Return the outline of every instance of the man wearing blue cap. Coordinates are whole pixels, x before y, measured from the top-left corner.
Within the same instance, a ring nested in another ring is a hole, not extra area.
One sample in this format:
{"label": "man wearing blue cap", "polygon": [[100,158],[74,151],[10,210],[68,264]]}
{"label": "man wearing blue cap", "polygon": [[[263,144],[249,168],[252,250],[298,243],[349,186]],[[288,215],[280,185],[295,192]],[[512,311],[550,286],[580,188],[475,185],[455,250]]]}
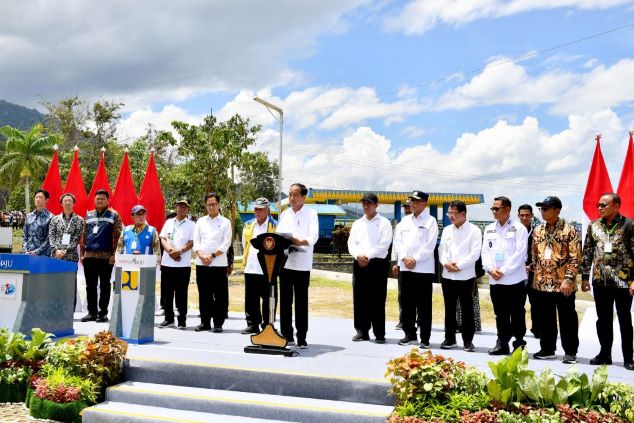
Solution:
{"label": "man wearing blue cap", "polygon": [[160,263],[160,240],[156,228],[147,224],[147,212],[143,205],[134,205],[131,211],[134,223],[125,227],[117,249],[121,254],[150,255],[154,254],[157,258],[157,263]]}
{"label": "man wearing blue cap", "polygon": [[416,190],[410,195],[412,214],[405,216],[395,228],[393,245],[402,277],[402,324],[405,335],[398,343],[402,345],[417,343],[417,338],[415,322],[417,313],[419,317],[421,341],[419,345],[423,348],[430,348],[430,341],[432,317],[432,284],[435,279],[435,262],[434,253],[438,236],[438,227],[437,220],[428,213],[424,213],[429,195],[422,191]]}

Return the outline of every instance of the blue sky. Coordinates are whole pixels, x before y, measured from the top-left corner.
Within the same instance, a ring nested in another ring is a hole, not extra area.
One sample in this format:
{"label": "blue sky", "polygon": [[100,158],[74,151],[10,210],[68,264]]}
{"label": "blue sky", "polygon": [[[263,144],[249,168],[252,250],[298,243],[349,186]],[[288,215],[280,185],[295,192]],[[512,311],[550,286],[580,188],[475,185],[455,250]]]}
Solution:
{"label": "blue sky", "polygon": [[[581,201],[597,130],[602,132],[604,153],[616,188],[626,147],[627,131],[634,123],[634,48],[634,26],[516,61],[519,57],[633,23],[633,0],[426,0],[369,2],[364,0],[284,1],[193,1],[176,4],[166,1],[57,2],[7,1],[7,25],[0,30],[0,54],[15,66],[3,70],[0,97],[29,106],[75,94],[88,99],[115,98],[127,104],[119,135],[126,140],[141,135],[149,122],[157,129],[168,129],[171,119],[199,122],[211,108],[223,119],[237,112],[264,126],[257,148],[277,159],[278,125],[265,109],[251,100],[256,94],[284,108],[286,118],[283,178],[286,185],[298,180],[319,188],[383,189],[484,193],[488,204],[495,195],[507,194],[518,203],[538,201],[548,194],[560,194],[569,217],[580,219]],[[488,217],[487,206],[474,207],[476,217]]]}

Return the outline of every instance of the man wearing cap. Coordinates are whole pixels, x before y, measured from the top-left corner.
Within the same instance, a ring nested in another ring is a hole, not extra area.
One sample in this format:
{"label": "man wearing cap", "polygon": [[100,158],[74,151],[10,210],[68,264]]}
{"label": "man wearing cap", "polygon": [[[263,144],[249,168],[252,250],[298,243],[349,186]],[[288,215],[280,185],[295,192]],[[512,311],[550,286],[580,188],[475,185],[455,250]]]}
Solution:
{"label": "man wearing cap", "polygon": [[465,203],[461,201],[452,201],[449,205],[447,214],[452,224],[443,229],[439,249],[439,260],[443,267],[442,278],[442,286],[445,308],[445,340],[440,344],[441,349],[453,349],[459,347],[456,343],[456,305],[459,301],[462,310],[461,323],[461,333],[463,340],[464,350],[470,352],[475,351],[473,340],[475,330],[474,319],[473,288],[476,281],[476,274],[475,265],[480,255],[482,243],[482,235],[480,229],[467,220],[467,209]]}
{"label": "man wearing cap", "polygon": [[427,204],[428,194],[422,191],[413,191],[410,195],[412,214],[404,217],[394,230],[394,247],[402,279],[402,319],[405,336],[398,343],[403,346],[417,342],[416,325],[416,315],[419,315],[421,341],[419,345],[423,348],[430,348],[430,341],[432,317],[432,284],[435,279],[435,262],[434,253],[438,236],[438,227],[437,220],[428,213],[424,213]]}
{"label": "man wearing cap", "polygon": [[188,287],[191,275],[191,260],[195,223],[188,218],[190,206],[187,198],[183,198],[176,203],[176,216],[167,220],[160,233],[160,239],[163,250],[161,261],[161,290],[164,303],[164,321],[158,326],[162,328],[174,326],[175,318],[173,306],[175,301],[178,314],[178,329],[186,329]]}
{"label": "man wearing cap", "polygon": [[540,315],[541,323],[540,351],[532,355],[537,359],[550,359],[555,357],[557,334],[557,321],[559,321],[559,331],[561,335],[561,341],[565,354],[562,362],[569,364],[575,363],[577,351],[579,345],[577,313],[575,307],[576,278],[581,260],[581,245],[576,229],[570,224],[559,217],[562,206],[560,199],[554,196],[549,196],[535,205],[540,208],[542,218],[545,222],[537,227],[533,232],[532,255],[532,267],[534,274],[532,286],[536,294],[536,306],[534,310]]}
{"label": "man wearing cap", "polygon": [[[115,260],[115,253],[122,229],[122,221],[119,213],[109,207],[109,195],[108,191],[101,189],[96,191],[94,199],[95,209],[87,212],[85,234],[80,243],[80,259],[84,267],[88,307],[88,314],[81,319],[84,322],[88,321],[107,322],[107,317],[111,286],[110,280]],[[99,314],[97,308],[97,284],[100,288],[99,301]]]}
{"label": "man wearing cap", "polygon": [[280,276],[280,325],[282,334],[290,345],[294,344],[292,307],[295,302],[295,322],[297,330],[297,346],[303,349],[308,347],[306,339],[308,327],[308,290],[313,260],[313,248],[319,238],[319,224],[317,212],[304,205],[308,191],[307,187],[300,183],[293,183],[289,190],[289,206],[281,215],[276,231],[289,237],[297,249],[293,250],[289,249],[289,255]]}
{"label": "man wearing cap", "polygon": [[489,275],[490,294],[496,319],[497,337],[496,345],[488,351],[490,355],[502,355],[510,353],[509,342],[514,336],[513,349],[526,346],[524,339],[526,328],[525,317],[526,285],[527,274],[526,267],[527,241],[528,233],[523,224],[511,217],[512,202],[506,196],[495,197],[491,210],[495,221],[485,228],[481,257],[483,268]]}
{"label": "man wearing cap", "polygon": [[[393,275],[397,276],[397,282],[398,294],[397,298],[399,310],[399,320],[395,328],[396,329],[402,329],[402,298],[401,294],[402,290],[402,279],[401,275],[399,271],[399,267],[398,263],[399,261],[394,248],[393,247],[391,251],[392,273]],[[404,216],[408,216],[412,213],[411,208],[411,200],[408,198],[403,205]]]}
{"label": "man wearing cap", "polygon": [[606,193],[601,196],[596,206],[601,217],[595,220],[589,225],[583,248],[583,258],[581,267],[583,291],[590,291],[590,274],[592,270],[592,289],[596,305],[597,319],[596,325],[599,342],[601,347],[598,355],[589,361],[591,365],[612,365],[613,324],[613,310],[615,305],[620,328],[622,350],[624,361],[624,367],[629,370],[634,370],[633,344],[633,331],[631,310],[634,293],[634,221],[620,214],[621,199],[619,195],[614,193]]}
{"label": "man wearing cap", "polygon": [[129,225],[124,228],[118,244],[118,252],[121,254],[146,255],[155,255],[159,264],[160,260],[160,242],[157,230],[152,226],[147,224],[147,211],[143,205],[135,205],[131,210],[133,220],[133,224]]}
{"label": "man wearing cap", "polygon": [[213,318],[213,332],[219,333],[223,331],[222,327],[227,315],[228,297],[227,252],[232,242],[232,230],[230,220],[220,214],[220,196],[215,193],[208,193],[204,199],[207,215],[197,220],[194,231],[193,250],[196,257],[196,281],[198,289],[201,324],[196,327],[195,331],[204,331],[211,330],[211,322]]}
{"label": "man wearing cap", "polygon": [[353,259],[353,300],[354,324],[357,334],[351,339],[356,342],[369,340],[369,331],[371,327],[375,336],[375,343],[385,344],[385,305],[387,290],[387,280],[389,269],[388,252],[392,239],[392,228],[389,220],[377,213],[378,197],[373,193],[367,193],[361,199],[365,215],[353,223],[348,241],[348,250]]}
{"label": "man wearing cap", "polygon": [[[246,334],[256,334],[260,332],[260,325],[265,326],[269,321],[270,310],[269,305],[270,290],[267,277],[265,277],[257,256],[258,250],[251,246],[250,240],[263,233],[274,233],[278,223],[269,215],[269,201],[265,198],[257,198],[253,206],[255,217],[244,224],[242,235],[242,244],[244,249],[242,262],[244,266],[245,288],[245,314],[247,326],[241,333]],[[277,299],[277,281],[273,281],[275,294]]]}
{"label": "man wearing cap", "polygon": [[49,199],[49,192],[43,189],[38,189],[34,196],[35,210],[27,214],[23,229],[23,253],[31,255],[36,255],[50,257],[49,230],[50,222],[53,216],[51,212],[45,207]]}

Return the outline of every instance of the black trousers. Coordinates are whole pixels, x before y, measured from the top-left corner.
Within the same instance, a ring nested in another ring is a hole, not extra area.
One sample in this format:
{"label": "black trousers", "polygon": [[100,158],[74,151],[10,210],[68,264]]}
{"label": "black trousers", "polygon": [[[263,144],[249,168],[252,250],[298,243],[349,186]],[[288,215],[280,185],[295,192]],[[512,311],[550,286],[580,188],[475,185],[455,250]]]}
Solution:
{"label": "black trousers", "polygon": [[288,339],[293,339],[292,311],[293,301],[295,305],[295,322],[298,340],[305,340],[308,327],[308,292],[310,277],[310,271],[299,271],[286,269],[282,269],[280,277],[280,323],[282,335]]}
{"label": "black trousers", "polygon": [[622,350],[625,363],[634,362],[633,357],[633,329],[631,315],[631,310],[633,299],[627,288],[603,287],[593,283],[593,290],[598,318],[596,324],[597,332],[601,348],[600,355],[607,357],[611,357],[611,353],[613,341],[613,309],[615,304],[621,333]]}
{"label": "black trousers", "polygon": [[[83,262],[86,285],[88,309],[89,314],[95,315],[106,316],[108,312],[108,308],[110,297],[111,285],[110,281],[113,265],[109,263],[109,259],[93,258],[85,258]],[[98,284],[100,289],[99,296],[99,313],[97,309],[97,288]]]}
{"label": "black trousers", "polygon": [[270,323],[269,318],[270,310],[269,303],[271,286],[273,287],[277,306],[277,280],[270,286],[265,275],[245,273],[245,314],[248,327],[258,327],[263,323],[265,324]]}
{"label": "black trousers", "polygon": [[179,315],[178,322],[184,324],[187,316],[188,289],[191,273],[191,267],[179,267],[161,266],[161,298],[164,299],[165,319],[167,321],[173,322],[175,317],[173,305],[175,300],[176,305]]}
{"label": "black trousers", "polygon": [[556,349],[556,342],[558,333],[557,328],[557,321],[559,321],[559,331],[561,335],[561,340],[562,346],[566,354],[572,355],[576,355],[579,347],[578,326],[578,317],[575,308],[575,295],[566,296],[558,292],[545,292],[535,291],[537,303],[534,311],[540,316],[543,326],[540,341],[541,350],[545,352],[555,353]]}
{"label": "black trousers", "polygon": [[538,291],[532,288],[532,274],[533,273],[529,274],[529,278],[526,289],[531,311],[531,330],[535,336],[540,337],[543,332],[543,328],[542,317],[539,311],[539,296]]}
{"label": "black trousers", "polygon": [[200,266],[196,265],[196,280],[199,296],[199,306],[202,325],[210,325],[212,318],[214,327],[222,327],[226,318],[228,305],[228,287],[227,266],[220,267]]}
{"label": "black trousers", "polygon": [[356,330],[367,334],[371,327],[376,338],[385,338],[385,307],[387,291],[387,281],[389,269],[389,260],[375,258],[370,260],[366,267],[361,268],[355,259],[353,263],[353,300],[354,326]]}
{"label": "black trousers", "polygon": [[459,300],[462,314],[461,319],[461,334],[464,343],[469,343],[473,341],[475,326],[473,298],[473,291],[476,280],[473,278],[466,280],[451,280],[442,278],[442,288],[445,307],[445,339],[449,341],[455,342],[457,325],[456,318],[456,305]]}
{"label": "black trousers", "polygon": [[517,342],[522,342],[526,331],[525,312],[526,292],[525,281],[520,282],[512,285],[502,285],[498,284],[490,285],[490,294],[496,319],[497,334],[499,342],[507,344],[513,336]]}
{"label": "black trousers", "polygon": [[436,276],[432,273],[417,273],[409,271],[402,271],[402,309],[403,329],[406,335],[412,338],[416,338],[416,316],[418,313],[421,340],[428,342],[431,334],[432,312],[432,301],[433,283]]}

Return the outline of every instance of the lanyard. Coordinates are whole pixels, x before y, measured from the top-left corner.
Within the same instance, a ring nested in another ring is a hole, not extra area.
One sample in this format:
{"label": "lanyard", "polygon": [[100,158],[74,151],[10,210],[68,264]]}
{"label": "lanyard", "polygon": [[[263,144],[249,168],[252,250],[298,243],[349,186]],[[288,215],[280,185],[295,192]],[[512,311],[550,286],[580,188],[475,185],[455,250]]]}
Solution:
{"label": "lanyard", "polygon": [[545,237],[547,245],[553,245],[555,240],[556,234],[559,229],[560,228],[563,221],[563,219],[559,219],[552,234],[549,234],[547,227],[547,224],[545,225],[544,230]]}
{"label": "lanyard", "polygon": [[175,234],[178,228],[183,224],[184,224],[187,219],[185,218],[178,223],[177,225],[176,220],[175,218],[174,222],[173,229],[170,235],[170,240],[174,240]]}
{"label": "lanyard", "polygon": [[619,220],[616,220],[610,229],[606,224],[602,224],[608,235],[608,240],[614,233],[619,223]]}
{"label": "lanyard", "polygon": [[63,221],[65,226],[64,233],[69,233],[68,230],[72,222],[74,217],[74,213],[71,213],[67,223],[65,217],[63,217]]}

